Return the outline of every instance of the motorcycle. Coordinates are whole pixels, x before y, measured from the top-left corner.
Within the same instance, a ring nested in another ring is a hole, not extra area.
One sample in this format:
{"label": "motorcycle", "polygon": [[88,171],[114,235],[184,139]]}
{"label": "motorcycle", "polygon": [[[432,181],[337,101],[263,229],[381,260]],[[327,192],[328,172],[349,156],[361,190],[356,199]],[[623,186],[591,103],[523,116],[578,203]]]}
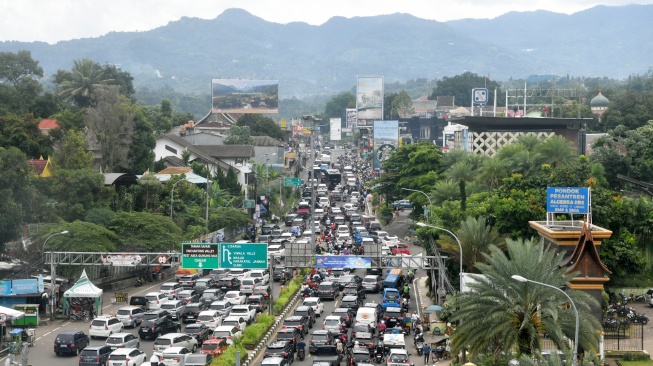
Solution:
{"label": "motorcycle", "polygon": [[418,356],[422,356],[423,354],[423,349],[424,343],[423,341],[419,341],[415,343],[415,344],[417,351]]}
{"label": "motorcycle", "polygon": [[303,349],[299,349],[298,352],[298,358],[301,362],[302,361],[305,359],[305,350]]}
{"label": "motorcycle", "polygon": [[143,285],[145,281],[144,282],[144,278],[140,277],[138,277],[135,279],[135,283],[134,285],[135,287],[139,287]]}
{"label": "motorcycle", "polygon": [[378,351],[375,355],[374,359],[375,363],[379,364],[383,362],[384,360],[384,358],[383,353],[378,353]]}

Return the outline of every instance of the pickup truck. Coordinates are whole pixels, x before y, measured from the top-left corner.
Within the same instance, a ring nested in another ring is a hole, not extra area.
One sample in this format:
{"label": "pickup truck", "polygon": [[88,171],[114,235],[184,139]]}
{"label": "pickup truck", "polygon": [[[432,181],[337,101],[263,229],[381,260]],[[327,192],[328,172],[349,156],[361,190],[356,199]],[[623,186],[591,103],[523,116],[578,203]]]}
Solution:
{"label": "pickup truck", "polygon": [[311,211],[311,205],[306,202],[300,202],[295,212],[298,216],[307,217],[310,215]]}
{"label": "pickup truck", "polygon": [[338,352],[335,345],[323,345],[325,346],[320,346],[316,348],[313,356],[313,363],[328,363],[329,366],[339,366],[341,362],[342,356]]}
{"label": "pickup truck", "polygon": [[250,305],[244,304],[246,305],[234,305],[231,310],[230,315],[233,316],[237,315],[243,317],[246,321],[248,325],[255,321],[257,313],[256,307]]}

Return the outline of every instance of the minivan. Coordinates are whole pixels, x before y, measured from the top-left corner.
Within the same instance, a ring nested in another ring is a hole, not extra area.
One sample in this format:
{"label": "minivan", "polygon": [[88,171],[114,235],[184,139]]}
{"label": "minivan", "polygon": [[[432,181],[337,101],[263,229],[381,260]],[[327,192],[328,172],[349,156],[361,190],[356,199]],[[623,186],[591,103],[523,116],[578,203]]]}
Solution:
{"label": "minivan", "polygon": [[82,331],[71,330],[60,332],[56,337],[54,343],[54,351],[57,356],[63,354],[73,354],[78,355],[82,349],[86,348],[89,342],[89,337]]}

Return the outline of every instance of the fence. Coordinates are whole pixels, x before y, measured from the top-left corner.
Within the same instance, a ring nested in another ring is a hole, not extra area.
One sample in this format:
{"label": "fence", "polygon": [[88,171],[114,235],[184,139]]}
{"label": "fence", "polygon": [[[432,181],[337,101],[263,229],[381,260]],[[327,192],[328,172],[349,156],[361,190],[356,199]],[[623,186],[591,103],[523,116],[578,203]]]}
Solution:
{"label": "fence", "polygon": [[[604,351],[644,351],[644,323],[631,323],[627,324],[623,323],[615,326],[608,329],[604,329]],[[558,349],[557,348],[553,341],[547,337],[541,337],[541,348],[544,349]]]}

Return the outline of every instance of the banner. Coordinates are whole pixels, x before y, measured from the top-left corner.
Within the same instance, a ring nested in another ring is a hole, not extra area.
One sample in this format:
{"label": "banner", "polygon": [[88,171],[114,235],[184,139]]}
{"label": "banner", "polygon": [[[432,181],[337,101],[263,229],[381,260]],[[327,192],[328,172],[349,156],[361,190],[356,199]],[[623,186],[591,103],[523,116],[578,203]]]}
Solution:
{"label": "banner", "polygon": [[38,293],[38,279],[24,279],[22,280],[12,280],[11,289],[12,294],[16,295],[21,294],[34,294]]}
{"label": "banner", "polygon": [[547,187],[546,200],[547,213],[558,213],[581,214],[585,214],[589,213],[590,192],[589,188],[559,187]]}
{"label": "banner", "polygon": [[225,113],[274,114],[278,113],[278,80],[255,80],[233,79],[212,79],[212,111],[215,113]]}
{"label": "banner", "polygon": [[0,282],[0,295],[10,295],[12,290],[12,282],[9,280],[3,280],[1,281]]}
{"label": "banner", "polygon": [[333,141],[340,141],[341,139],[341,118],[331,118],[330,121],[330,140]]}
{"label": "banner", "polygon": [[361,126],[361,120],[379,120],[383,119],[383,101],[384,97],[383,84],[383,76],[369,77],[365,77],[359,76],[357,79],[357,94],[356,98],[357,122]]}
{"label": "banner", "polygon": [[351,129],[355,128],[357,121],[357,114],[356,109],[346,109],[346,128]]}
{"label": "banner", "polygon": [[374,121],[373,138],[373,169],[377,170],[381,169],[382,162],[388,159],[398,146],[399,142],[399,121]]}
{"label": "banner", "polygon": [[371,268],[371,257],[346,256],[336,256],[316,255],[316,268]]}

